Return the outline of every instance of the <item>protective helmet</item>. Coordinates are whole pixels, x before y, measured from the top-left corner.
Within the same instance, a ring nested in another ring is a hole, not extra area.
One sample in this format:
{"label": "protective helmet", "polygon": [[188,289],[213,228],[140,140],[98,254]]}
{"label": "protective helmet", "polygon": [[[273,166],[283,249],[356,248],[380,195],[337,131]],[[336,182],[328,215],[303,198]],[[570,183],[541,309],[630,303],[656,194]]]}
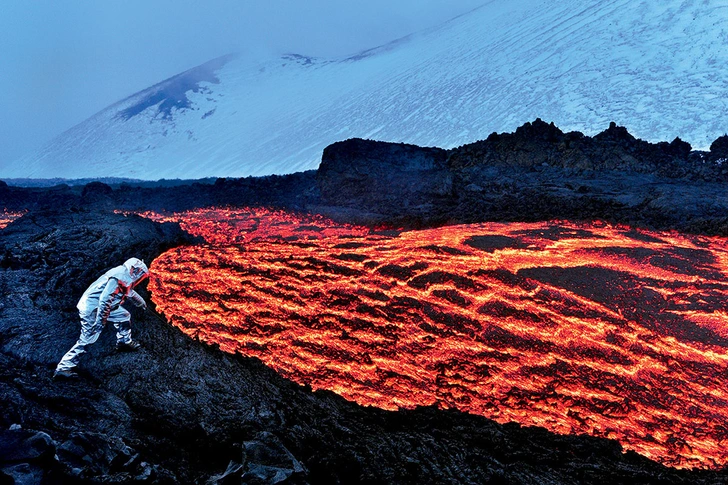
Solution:
{"label": "protective helmet", "polygon": [[129,258],[123,265],[129,272],[135,285],[149,275],[149,271],[146,265],[143,261],[136,258]]}

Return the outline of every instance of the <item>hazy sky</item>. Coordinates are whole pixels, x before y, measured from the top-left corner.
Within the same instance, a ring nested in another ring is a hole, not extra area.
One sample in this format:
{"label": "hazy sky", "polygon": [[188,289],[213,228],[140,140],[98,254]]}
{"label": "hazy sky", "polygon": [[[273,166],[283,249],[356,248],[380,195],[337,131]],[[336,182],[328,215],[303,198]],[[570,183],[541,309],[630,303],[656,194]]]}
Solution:
{"label": "hazy sky", "polygon": [[440,23],[480,5],[487,0],[198,0],[1,0],[0,5],[0,165],[4,165],[41,146],[55,136],[114,102],[184,70],[230,52],[240,52],[253,58],[289,52],[325,57],[349,54]]}

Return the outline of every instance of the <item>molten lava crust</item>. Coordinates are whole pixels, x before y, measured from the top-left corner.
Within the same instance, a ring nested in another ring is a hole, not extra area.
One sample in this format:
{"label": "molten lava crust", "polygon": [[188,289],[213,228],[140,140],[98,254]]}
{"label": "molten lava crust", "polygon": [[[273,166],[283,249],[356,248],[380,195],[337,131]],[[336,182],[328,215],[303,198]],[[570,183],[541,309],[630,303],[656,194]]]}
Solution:
{"label": "molten lava crust", "polygon": [[585,225],[565,222],[462,225],[407,232],[377,230],[337,224],[322,218],[255,209],[237,210],[210,209],[172,215],[144,214],[154,219],[179,221],[188,232],[205,237],[206,245],[172,249],[154,261],[150,286],[157,308],[184,332],[228,351],[257,357],[286,377],[316,389],[328,389],[358,403],[392,410],[432,404],[482,415],[495,420],[541,426],[558,433],[584,433],[618,440],[627,448],[674,467],[719,467],[728,464],[728,314],[725,303],[727,293],[728,247],[727,239],[651,232],[601,223]]}

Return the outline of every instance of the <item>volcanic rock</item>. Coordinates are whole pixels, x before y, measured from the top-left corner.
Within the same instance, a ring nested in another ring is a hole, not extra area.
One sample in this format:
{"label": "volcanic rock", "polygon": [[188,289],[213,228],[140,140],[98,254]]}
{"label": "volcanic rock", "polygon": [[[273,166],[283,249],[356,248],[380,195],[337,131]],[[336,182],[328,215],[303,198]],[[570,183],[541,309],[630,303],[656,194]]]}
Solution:
{"label": "volcanic rock", "polygon": [[0,470],[0,479],[4,479],[2,483],[6,483],[18,485],[40,485],[43,483],[44,471],[40,466],[26,463],[19,464],[5,467]]}
{"label": "volcanic rock", "polygon": [[597,219],[664,229],[676,228],[686,231],[728,235],[728,202],[724,197],[728,171],[714,155],[691,151],[690,145],[677,138],[671,142],[649,143],[635,138],[624,128],[613,123],[603,132],[591,138],[577,132],[564,133],[552,124],[538,119],[519,128],[514,133],[492,134],[487,139],[447,151],[360,140],[350,140],[332,145],[325,150],[317,177],[321,192],[321,206],[315,208],[332,217],[367,223],[382,222],[409,227],[488,221],[532,221],[566,218],[585,221]]}
{"label": "volcanic rock", "polygon": [[710,147],[710,154],[718,158],[728,158],[728,135],[723,135],[715,140]]}
{"label": "volcanic rock", "polygon": [[112,192],[100,185],[74,186],[60,185],[49,189],[0,187],[0,204],[8,210],[68,208],[92,210],[105,209],[179,211],[208,206],[266,206],[322,213],[339,221],[389,225],[406,228],[488,221],[532,221],[568,218],[587,221],[597,219],[658,229],[677,229],[689,232],[728,235],[728,201],[724,198],[728,169],[720,155],[725,137],[717,139],[711,152],[690,151],[690,145],[677,138],[671,142],[650,143],[637,139],[615,123],[593,138],[577,132],[564,133],[554,125],[538,119],[519,128],[513,133],[493,134],[487,139],[449,150],[355,139],[333,144],[324,151],[319,170],[283,176],[208,181],[178,186],[167,181],[111,184]]}
{"label": "volcanic rock", "polygon": [[9,479],[9,483],[24,484],[41,484],[44,474],[44,469],[52,469],[54,465],[55,444],[48,434],[36,431],[24,430],[16,425],[7,430],[0,431],[0,478]]}
{"label": "volcanic rock", "polygon": [[[422,148],[412,145],[377,142],[367,140],[354,139],[332,144],[326,148],[317,174],[321,195],[331,205],[355,205],[360,202],[371,203],[374,195],[381,204],[395,203],[402,204],[404,210],[414,207],[431,206],[435,201],[451,195],[453,182],[452,175],[446,165],[447,151],[437,148]],[[376,212],[378,207],[370,208]]]}
{"label": "volcanic rock", "polygon": [[[0,232],[0,429],[20,424],[24,433],[0,437],[19,440],[23,456],[14,461],[0,458],[1,479],[45,483],[141,481],[151,483],[201,483],[212,477],[221,483],[285,478],[292,483],[670,483],[720,484],[728,482],[728,471],[674,470],[622,449],[615,441],[584,436],[560,436],[538,428],[499,424],[479,416],[430,407],[392,412],[355,405],[330,392],[295,385],[252,358],[226,354],[180,333],[151,307],[146,313],[133,312],[134,336],[145,344],[139,353],[113,353],[113,331],[107,328],[80,363],[81,380],[59,383],[51,379],[54,366],[79,335],[76,302],[88,284],[102,272],[132,256],[150,261],[171,247],[197,242],[177,226],[102,210],[88,198],[97,195],[116,210],[179,210],[216,205],[265,205],[298,209],[315,209],[353,221],[358,217],[412,226],[493,220],[592,219],[728,235],[725,175],[718,164],[705,163],[683,143],[645,144],[615,125],[593,139],[577,133],[563,133],[554,126],[537,120],[513,134],[501,135],[451,151],[355,140],[331,146],[324,154],[321,170],[283,177],[231,180],[177,187],[91,186],[84,196],[82,187],[59,186],[45,190],[0,186],[1,207],[29,212]],[[504,240],[478,240],[473,247],[500,247],[510,243]],[[60,461],[48,458],[55,448]],[[508,308],[485,308],[496,313]],[[404,272],[407,266],[387,269]]]}
{"label": "volcanic rock", "polygon": [[90,197],[96,195],[105,195],[107,196],[113,194],[113,189],[108,185],[104,183],[100,182],[92,182],[83,187],[82,196],[83,198]]}
{"label": "volcanic rock", "polygon": [[243,468],[242,464],[231,460],[226,470],[222,473],[211,477],[207,482],[208,485],[219,485],[236,484],[241,483],[241,472]]}
{"label": "volcanic rock", "polygon": [[113,202],[111,197],[113,193],[113,189],[108,185],[101,182],[92,182],[84,186],[81,196],[81,203],[85,205],[94,205],[97,209],[102,208],[106,208],[108,209],[113,207]]}
{"label": "volcanic rock", "polygon": [[87,473],[94,475],[107,475],[113,471],[118,471],[131,465],[138,455],[119,438],[107,436],[99,433],[87,432],[78,432],[70,434],[69,438],[58,447],[58,456],[64,462],[77,469],[88,467]]}
{"label": "volcanic rock", "polygon": [[4,462],[19,462],[40,460],[52,457],[55,451],[55,444],[48,434],[41,432],[35,432],[16,428],[16,429],[5,430],[0,432],[0,455]]}
{"label": "volcanic rock", "polygon": [[525,124],[512,133],[492,134],[487,139],[450,150],[448,164],[454,168],[473,166],[491,166],[530,167],[546,166],[586,170],[613,170],[640,173],[653,173],[672,178],[684,176],[682,172],[672,170],[677,165],[685,165],[685,169],[696,170],[688,160],[692,148],[689,144],[677,138],[670,143],[664,142],[654,144],[634,138],[626,129],[612,122],[606,130],[592,137],[588,137],[579,132],[564,133],[553,124],[537,118],[534,122]]}
{"label": "volcanic rock", "polygon": [[276,436],[268,432],[260,432],[253,441],[244,441],[242,450],[243,458],[242,463],[230,462],[226,470],[222,474],[213,476],[207,483],[211,485],[220,485],[236,483],[244,483],[253,485],[276,484],[299,484],[308,483],[304,478],[307,471],[296,458],[290,453]]}

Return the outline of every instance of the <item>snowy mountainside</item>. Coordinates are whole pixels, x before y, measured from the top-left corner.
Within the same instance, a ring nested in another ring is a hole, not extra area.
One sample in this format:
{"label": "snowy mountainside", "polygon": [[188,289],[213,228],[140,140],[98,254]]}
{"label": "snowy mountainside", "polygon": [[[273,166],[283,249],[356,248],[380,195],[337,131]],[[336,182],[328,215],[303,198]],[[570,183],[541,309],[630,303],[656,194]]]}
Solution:
{"label": "snowy mountainside", "polygon": [[41,151],[0,170],[4,177],[62,177],[71,178],[113,176],[146,179],[279,174],[317,168],[324,146],[351,136],[451,148],[487,137],[491,132],[509,131],[538,117],[556,123],[560,128],[593,134],[606,128],[613,119],[637,136],[650,141],[673,140],[677,135],[701,150],[728,130],[728,3],[723,0],[661,0],[657,2],[618,0],[568,0],[557,2],[534,0],[490,1],[477,9],[434,28],[343,59],[318,59],[291,54],[257,65],[232,56],[217,59],[162,82],[113,105],[60,135]]}

